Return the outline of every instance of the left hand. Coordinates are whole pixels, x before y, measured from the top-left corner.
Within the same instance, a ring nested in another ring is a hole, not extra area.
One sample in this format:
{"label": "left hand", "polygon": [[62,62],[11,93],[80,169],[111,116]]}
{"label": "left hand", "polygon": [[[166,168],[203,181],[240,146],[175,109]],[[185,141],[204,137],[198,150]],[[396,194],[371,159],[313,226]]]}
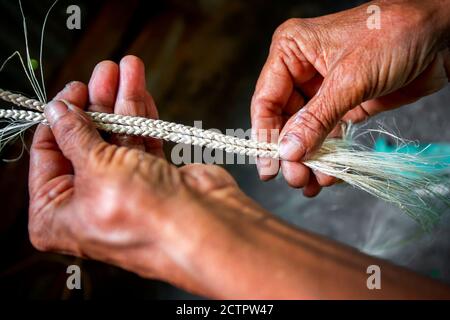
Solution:
{"label": "left hand", "polygon": [[180,255],[184,248],[201,246],[200,240],[204,233],[210,232],[210,228],[206,226],[187,241],[178,244],[182,235],[171,231],[176,225],[183,223],[191,213],[197,219],[204,219],[199,209],[204,201],[223,204],[228,191],[243,197],[235,182],[226,171],[217,166],[191,165],[178,169],[165,161],[161,140],[115,135],[111,135],[106,143],[81,108],[94,111],[154,118],[158,116],[155,104],[146,89],[143,63],[135,57],[129,56],[122,60],[120,66],[108,61],[101,62],[94,71],[88,87],[80,82],[72,82],[47,105],[45,112],[51,127],[39,124],[31,149],[29,187],[30,197],[29,220],[29,231],[32,244],[40,250],[61,252],[111,263],[144,276],[174,282],[185,288],[193,287],[189,277],[177,278],[182,271],[180,258],[173,259],[173,255]]}

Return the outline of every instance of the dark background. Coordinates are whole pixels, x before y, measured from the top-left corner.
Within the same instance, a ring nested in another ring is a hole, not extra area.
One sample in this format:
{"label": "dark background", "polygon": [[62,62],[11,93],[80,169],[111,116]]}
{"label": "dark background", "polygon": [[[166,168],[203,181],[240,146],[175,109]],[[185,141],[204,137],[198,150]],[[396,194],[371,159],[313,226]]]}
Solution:
{"label": "dark background", "polygon": [[[255,83],[268,51],[272,34],[276,27],[289,17],[311,17],[338,11],[360,4],[365,1],[273,0],[262,1],[212,0],[184,1],[180,0],[158,1],[70,1],[60,0],[50,18],[46,31],[44,58],[47,92],[50,98],[70,80],[87,81],[96,63],[104,59],[120,60],[125,54],[135,54],[143,59],[147,67],[148,88],[157,102],[161,119],[192,125],[195,120],[202,120],[204,128],[249,128],[249,106]],[[281,178],[268,183],[259,182],[253,165],[228,165],[227,169],[231,172],[245,192],[275,214],[289,222],[348,244],[370,254],[379,256],[450,284],[450,220],[446,214],[440,225],[429,234],[423,234],[418,226],[397,209],[366,194],[344,185],[329,188],[312,200],[305,199],[298,190],[290,189]],[[16,162],[0,162],[0,296],[46,299],[115,298],[183,298],[191,296],[166,284],[145,279],[108,265],[55,254],[39,253],[31,247],[27,234],[27,191],[28,157],[27,153]],[[449,115],[450,89],[446,89],[413,105],[376,118],[395,128],[406,138],[426,142],[450,142]],[[0,62],[16,50],[24,51],[24,41],[18,1],[0,0],[0,44]],[[51,1],[22,1],[28,21],[32,57],[37,58],[41,24]],[[0,75],[0,87],[29,95],[34,95],[19,64],[15,59]],[[75,263],[82,267],[83,290],[66,290],[66,266]],[[73,3],[82,8],[82,29],[73,31],[66,29],[66,7]],[[2,159],[15,158],[21,151],[21,143],[16,143],[2,152]]]}

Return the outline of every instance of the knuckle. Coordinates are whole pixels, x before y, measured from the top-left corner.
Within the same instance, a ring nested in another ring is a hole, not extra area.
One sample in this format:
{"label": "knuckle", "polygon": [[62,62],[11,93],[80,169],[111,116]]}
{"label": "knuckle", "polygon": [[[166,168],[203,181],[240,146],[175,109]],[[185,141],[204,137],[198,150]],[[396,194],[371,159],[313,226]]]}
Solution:
{"label": "knuckle", "polygon": [[290,18],[280,25],[275,31],[272,37],[272,44],[275,45],[283,41],[288,44],[292,44],[289,42],[294,42],[295,46],[290,46],[296,48],[301,44],[307,44],[309,48],[317,46],[317,38],[320,33],[316,29],[314,24],[307,19],[297,18]]}
{"label": "knuckle", "polygon": [[254,96],[252,105],[251,110],[254,118],[263,118],[267,116],[270,116],[274,114],[280,114],[284,106],[282,102],[266,94],[260,94],[255,96]]}
{"label": "knuckle", "polygon": [[45,252],[50,250],[49,242],[45,240],[45,237],[43,233],[43,228],[37,224],[31,221],[29,222],[28,228],[29,238],[32,245],[37,250]]}
{"label": "knuckle", "polygon": [[278,37],[288,35],[292,33],[292,31],[296,30],[302,24],[302,20],[298,18],[290,18],[284,22],[279,26],[276,29],[273,36],[274,39],[278,39]]}
{"label": "knuckle", "polygon": [[223,181],[227,183],[231,183],[232,181],[234,184],[234,180],[228,172],[227,170],[226,170],[222,167],[215,165],[208,164],[205,167],[210,175],[210,179],[219,181]]}
{"label": "knuckle", "polygon": [[[162,163],[166,163],[161,159],[156,157],[147,156],[148,154],[144,151],[139,149],[133,148],[124,147],[120,147],[119,150],[123,151],[124,154],[127,159],[131,159],[139,162],[136,163],[141,164],[142,162],[151,164],[158,163],[160,159]],[[139,161],[142,160],[145,159],[145,161]]]}
{"label": "knuckle", "polygon": [[120,108],[120,113],[128,115],[133,115],[138,116],[147,117],[147,97],[146,93],[129,93],[122,98],[119,104]]}
{"label": "knuckle", "polygon": [[41,240],[41,238],[34,235],[30,234],[30,241],[33,247],[37,250],[43,252],[49,251],[49,249],[45,242]]}
{"label": "knuckle", "polygon": [[215,191],[237,186],[235,181],[227,171],[223,168],[219,166],[213,165],[209,165],[191,164],[183,167],[182,172],[184,177],[193,178],[190,180],[195,181],[194,186],[198,190],[203,193],[209,193]]}
{"label": "knuckle", "polygon": [[307,129],[318,138],[325,136],[328,132],[333,126],[331,118],[328,111],[322,108],[317,108],[313,111],[306,109],[301,112],[301,120],[296,122],[297,128],[302,127]]}
{"label": "knuckle", "polygon": [[122,98],[123,101],[132,105],[141,105],[145,103],[145,93],[139,92],[135,92],[131,93],[128,93],[124,96]]}
{"label": "knuckle", "polygon": [[92,215],[92,224],[95,229],[107,231],[116,229],[119,226],[121,221],[123,222],[126,217],[123,213],[123,209],[120,207],[123,205],[123,201],[119,201],[121,195],[117,194],[115,196],[113,191],[113,196],[108,199],[108,205],[103,208],[101,213],[97,211],[97,214]]}
{"label": "knuckle", "polygon": [[105,142],[101,142],[93,147],[90,151],[88,158],[88,163],[97,165],[100,167],[107,165],[110,163],[119,148],[115,145],[111,145]]}
{"label": "knuckle", "polygon": [[121,134],[117,134],[119,135],[115,135],[111,138],[111,142],[115,143],[116,144],[121,145],[140,150],[145,150],[144,141],[142,137],[138,136],[127,135]]}
{"label": "knuckle", "polygon": [[[127,219],[124,206],[123,195],[113,184],[110,184],[105,192],[101,191],[95,199],[96,203],[94,204],[90,203],[85,210],[80,210],[80,218],[77,222],[77,226],[73,225],[74,231],[82,242],[93,242],[102,241],[102,238],[106,238],[111,234],[119,232],[124,223]],[[93,205],[98,206],[98,209],[92,210]]]}

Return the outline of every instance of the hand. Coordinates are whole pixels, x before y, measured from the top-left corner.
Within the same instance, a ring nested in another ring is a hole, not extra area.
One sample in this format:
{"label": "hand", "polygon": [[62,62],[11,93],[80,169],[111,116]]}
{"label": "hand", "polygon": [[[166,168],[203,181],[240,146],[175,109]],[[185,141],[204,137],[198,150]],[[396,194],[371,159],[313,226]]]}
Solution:
{"label": "hand", "polygon": [[[145,276],[175,281],[179,269],[162,246],[172,243],[165,238],[165,229],[175,222],[175,217],[182,220],[188,216],[189,209],[200,199],[213,201],[215,192],[230,189],[239,192],[234,180],[221,168],[214,166],[192,165],[179,169],[169,164],[163,157],[162,144],[159,140],[113,135],[107,140],[111,143],[104,141],[80,107],[86,110],[156,118],[157,110],[152,98],[146,90],[144,66],[139,59],[129,56],[121,60],[120,68],[115,63],[106,61],[101,63],[95,68],[88,87],[80,82],[74,82],[66,86],[44,110],[51,127],[40,125],[37,129],[31,149],[29,188],[30,194],[29,227],[31,243],[40,250],[61,252],[83,257],[88,257],[117,265]],[[180,285],[190,287],[186,279]],[[180,207],[186,216],[180,218]]]}
{"label": "hand", "polygon": [[[313,19],[291,19],[280,26],[275,32],[267,61],[260,75],[252,101],[252,127],[255,133],[262,129],[280,129],[280,149],[282,173],[290,186],[304,189],[305,196],[316,196],[322,187],[333,184],[335,179],[316,172],[312,175],[309,169],[299,162],[310,158],[330,133],[337,134],[335,128],[340,120],[358,122],[378,113],[411,103],[444,87],[448,82],[450,74],[450,51],[446,45],[450,23],[448,16],[450,1],[397,0],[393,1],[375,1],[351,10]],[[381,30],[367,28],[368,13],[367,9],[370,4],[377,4],[381,10]],[[266,180],[273,178],[278,170],[269,171],[264,168],[279,168],[276,162],[262,159],[257,163],[261,179]],[[265,136],[258,136],[263,141]]]}

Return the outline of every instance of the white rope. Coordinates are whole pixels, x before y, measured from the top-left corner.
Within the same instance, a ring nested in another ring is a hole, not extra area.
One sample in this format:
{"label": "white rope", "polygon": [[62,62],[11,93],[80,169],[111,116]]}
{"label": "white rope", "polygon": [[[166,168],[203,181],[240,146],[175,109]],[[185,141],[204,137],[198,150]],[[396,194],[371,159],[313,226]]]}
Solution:
{"label": "white rope", "polygon": [[[156,138],[177,143],[182,143],[222,150],[230,153],[258,157],[264,157],[278,159],[278,145],[269,143],[259,142],[251,140],[241,139],[216,132],[165,121],[145,118],[97,112],[87,112],[97,127],[102,130],[114,133]],[[0,99],[34,111],[0,109],[0,118],[5,118],[40,123],[46,123],[45,115],[42,113],[45,107],[45,104],[33,99],[28,98],[23,95],[0,89]]]}

